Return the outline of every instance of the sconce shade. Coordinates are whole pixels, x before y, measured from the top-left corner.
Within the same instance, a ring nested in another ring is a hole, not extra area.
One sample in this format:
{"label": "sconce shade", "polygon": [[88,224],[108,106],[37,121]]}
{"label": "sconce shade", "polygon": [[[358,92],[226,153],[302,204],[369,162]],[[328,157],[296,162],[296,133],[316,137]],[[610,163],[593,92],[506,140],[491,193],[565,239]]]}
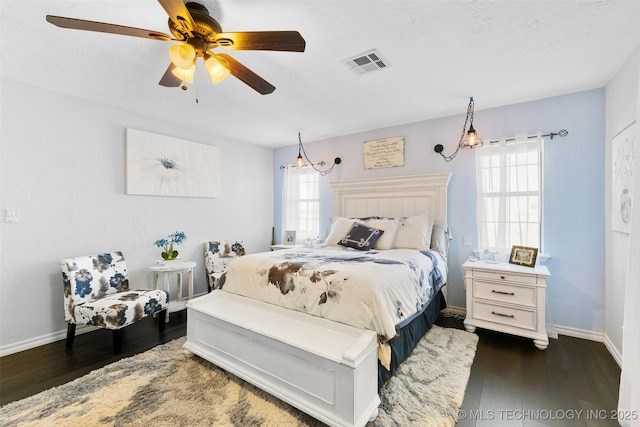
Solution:
{"label": "sconce shade", "polygon": [[212,55],[207,58],[205,62],[205,67],[211,79],[214,84],[220,83],[222,81],[230,75],[230,70],[223,65],[216,57]]}
{"label": "sconce shade", "polygon": [[483,146],[483,141],[478,137],[476,132],[473,126],[473,123],[471,123],[469,129],[464,138],[460,143],[460,148],[472,148],[476,146]]}
{"label": "sconce shade", "polygon": [[193,66],[196,56],[196,52],[194,47],[187,43],[184,43],[180,45],[174,45],[169,48],[169,56],[172,63],[177,67],[184,70],[189,70]]}

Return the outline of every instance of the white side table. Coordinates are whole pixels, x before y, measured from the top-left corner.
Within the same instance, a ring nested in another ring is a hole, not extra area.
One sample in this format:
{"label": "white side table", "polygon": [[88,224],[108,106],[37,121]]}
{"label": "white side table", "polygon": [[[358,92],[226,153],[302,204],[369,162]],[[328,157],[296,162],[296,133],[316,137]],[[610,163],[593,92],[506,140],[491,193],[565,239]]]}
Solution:
{"label": "white side table", "polygon": [[[175,301],[170,301],[168,309],[169,313],[186,309],[186,302],[193,298],[193,269],[197,263],[190,261],[170,261],[172,262],[159,261],[158,265],[149,267],[153,274],[153,288],[158,290],[158,276],[162,274],[165,291],[169,294],[170,288],[170,275],[174,273],[177,277],[177,297]],[[183,301],[183,281],[182,276],[185,272],[187,274],[188,292],[188,298]],[[169,323],[169,316],[166,316],[166,322]]]}

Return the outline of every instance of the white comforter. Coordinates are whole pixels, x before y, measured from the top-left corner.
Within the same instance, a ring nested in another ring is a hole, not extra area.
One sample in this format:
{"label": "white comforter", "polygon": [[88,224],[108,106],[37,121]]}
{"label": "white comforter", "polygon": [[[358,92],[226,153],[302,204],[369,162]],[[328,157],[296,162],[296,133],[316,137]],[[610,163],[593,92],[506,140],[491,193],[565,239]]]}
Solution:
{"label": "white comforter", "polygon": [[396,335],[396,326],[405,322],[425,306],[446,281],[446,265],[441,255],[436,252],[404,249],[361,251],[330,246],[313,248],[292,249],[254,254],[236,258],[229,265],[218,286],[226,291],[350,325],[358,328],[373,330],[387,341]]}

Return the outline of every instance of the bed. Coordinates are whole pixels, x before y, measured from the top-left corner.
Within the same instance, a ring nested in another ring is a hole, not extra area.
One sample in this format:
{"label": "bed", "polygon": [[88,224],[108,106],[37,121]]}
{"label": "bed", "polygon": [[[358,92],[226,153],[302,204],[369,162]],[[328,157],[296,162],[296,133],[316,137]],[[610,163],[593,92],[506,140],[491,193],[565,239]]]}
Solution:
{"label": "bed", "polygon": [[[363,180],[333,182],[335,215],[326,244],[311,248],[299,248],[244,256],[230,263],[216,290],[189,303],[186,348],[330,425],[363,425],[377,415],[378,391],[406,358],[446,305],[447,191],[450,174],[432,174]],[[427,228],[424,221],[429,221],[428,235],[422,232]]]}

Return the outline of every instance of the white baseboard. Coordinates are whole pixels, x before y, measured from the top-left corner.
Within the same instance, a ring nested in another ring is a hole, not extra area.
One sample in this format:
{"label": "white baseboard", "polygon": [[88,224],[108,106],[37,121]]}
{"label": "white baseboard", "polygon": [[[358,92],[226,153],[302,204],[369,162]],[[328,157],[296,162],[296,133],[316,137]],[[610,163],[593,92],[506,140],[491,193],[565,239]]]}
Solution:
{"label": "white baseboard", "polygon": [[[0,357],[1,357],[16,353],[34,348],[61,340],[66,339],[67,330],[66,329],[53,332],[37,337],[32,338],[0,347]],[[96,330],[101,328],[85,325],[77,325],[75,336]],[[194,298],[207,294],[206,292],[194,295]]]}
{"label": "white baseboard", "polygon": [[[599,342],[603,342],[605,346],[616,362],[621,368],[622,364],[622,357],[621,353],[612,342],[607,335],[601,332],[590,331],[566,326],[552,325],[558,334],[566,336]],[[466,311],[464,307],[449,306],[442,311],[443,316],[448,317],[453,317],[457,319],[465,319]]]}
{"label": "white baseboard", "polygon": [[622,367],[622,356],[621,352],[613,343],[608,336],[605,333],[604,338],[604,342],[605,346],[616,362],[621,369]]}
{"label": "white baseboard", "polygon": [[586,330],[565,326],[557,325],[553,325],[559,335],[563,335],[578,338],[599,342],[604,342],[604,335],[602,332],[598,332]]}
{"label": "white baseboard", "polygon": [[[47,334],[4,346],[0,347],[0,357],[2,357],[48,344],[61,340],[66,339],[67,330],[65,329]],[[77,325],[75,336],[85,333],[93,331],[100,328],[84,325]]]}

